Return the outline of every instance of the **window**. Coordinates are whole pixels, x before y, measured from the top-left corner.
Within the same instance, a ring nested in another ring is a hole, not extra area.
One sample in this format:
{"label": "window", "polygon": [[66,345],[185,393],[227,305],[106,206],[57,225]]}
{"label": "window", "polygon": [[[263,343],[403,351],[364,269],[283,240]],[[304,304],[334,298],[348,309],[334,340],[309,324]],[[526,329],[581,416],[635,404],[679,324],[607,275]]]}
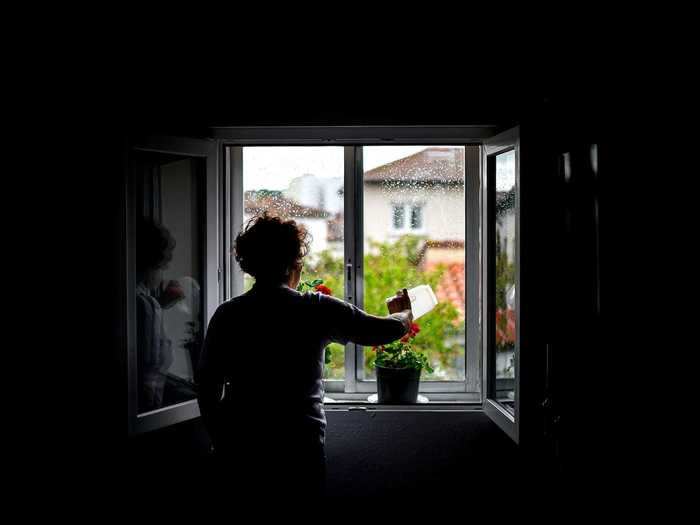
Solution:
{"label": "window", "polygon": [[151,152],[139,152],[135,155],[137,200],[141,205],[137,211],[135,256],[136,276],[135,304],[138,383],[138,413],[145,413],[195,398],[194,374],[202,339],[203,321],[201,285],[203,260],[200,226],[203,222],[201,214],[202,159],[169,155]]}
{"label": "window", "polygon": [[410,208],[411,212],[410,219],[410,229],[416,231],[421,231],[423,222],[422,219],[422,205],[415,205]]}
{"label": "window", "polygon": [[[231,249],[236,235],[248,218],[264,209],[305,223],[313,238],[302,279],[322,278],[335,294],[375,314],[386,314],[385,299],[399,289],[429,283],[440,300],[437,309],[420,319],[422,343],[435,371],[421,378],[421,392],[433,402],[483,402],[485,412],[517,442],[521,395],[519,390],[522,361],[520,357],[520,205],[519,142],[517,129],[496,136],[487,128],[340,129],[341,139],[328,139],[335,129],[213,130],[214,139],[154,138],[131,144],[126,182],[125,228],[126,320],[130,432],[142,432],[198,416],[193,378],[204,330],[219,303],[248,289],[251,283],[236,265]],[[372,350],[350,344],[330,346],[325,374],[326,394],[336,400],[366,401],[376,390]],[[387,146],[385,137],[403,136],[406,144]],[[151,241],[139,242],[149,234]]]}
{"label": "window", "polygon": [[197,414],[194,374],[198,363],[204,332],[209,318],[221,299],[217,274],[219,263],[216,198],[217,187],[213,145],[204,141],[153,139],[132,145],[127,181],[127,200],[125,210],[127,227],[127,280],[126,285],[129,394],[129,432],[141,432],[190,418]]}
{"label": "window", "polygon": [[405,206],[402,204],[395,205],[394,204],[392,208],[392,219],[393,229],[397,231],[403,231],[405,227]]}
{"label": "window", "polygon": [[[301,281],[310,281],[321,278],[336,297],[344,297],[344,178],[344,151],[342,147],[242,147],[243,206],[243,225],[255,215],[266,211],[303,224],[311,235],[310,251],[304,262]],[[328,346],[325,378],[329,381],[344,380],[344,346],[335,343]],[[254,281],[250,276],[244,275],[244,290],[248,290]]]}
{"label": "window", "polygon": [[485,396],[484,409],[499,426],[515,440],[519,440],[519,379],[520,336],[519,257],[520,248],[519,225],[519,149],[518,132],[517,128],[486,140],[484,160],[485,183],[483,191],[485,235],[484,286],[486,293],[482,304],[484,320],[484,370]]}
{"label": "window", "polygon": [[[364,146],[363,151],[363,234],[364,260],[362,277],[364,284],[362,300],[357,302],[369,312],[378,315],[386,315],[385,299],[401,289],[428,283],[436,293],[439,303],[436,309],[418,321],[423,330],[414,345],[426,353],[434,369],[432,374],[422,373],[423,388],[434,382],[433,388],[439,391],[440,383],[451,383],[454,388],[466,378],[465,271],[466,204],[465,197],[465,153],[478,156],[478,146],[418,146],[406,147],[384,146]],[[359,380],[376,380],[373,365],[375,354],[371,349],[364,349],[364,361]],[[375,218],[385,214],[384,210],[393,210],[393,228],[387,232]],[[424,208],[428,227],[423,228],[423,212]]]}
{"label": "window", "polygon": [[393,204],[391,211],[392,227],[393,233],[400,234],[412,232],[419,233],[423,230],[423,204]]}
{"label": "window", "polygon": [[[241,146],[227,147],[228,170],[235,195],[231,208],[231,224],[242,223],[257,213],[266,210],[303,222],[313,235],[310,254],[305,262],[302,280],[323,279],[335,295],[378,315],[387,315],[385,299],[401,289],[429,283],[441,301],[437,308],[419,321],[424,328],[420,339],[435,371],[422,377],[421,390],[436,400],[479,400],[478,315],[472,318],[472,351],[467,351],[468,335],[466,309],[467,283],[466,178],[472,178],[471,207],[478,210],[479,146],[282,146]],[[372,350],[349,344],[344,348],[337,344],[329,346],[325,371],[326,393],[339,399],[346,397],[366,400],[376,389]],[[232,279],[240,284],[232,287],[232,296],[252,286],[252,278],[244,276],[231,260]],[[478,289],[478,246],[469,253]],[[475,238],[478,231],[478,213],[472,226]]]}
{"label": "window", "polygon": [[495,239],[495,322],[494,326],[495,334],[496,358],[497,399],[512,413],[515,393],[511,379],[515,378],[515,338],[517,318],[515,308],[515,160],[515,151],[510,151],[496,155],[496,163],[495,184],[496,188],[495,219],[494,224],[496,232]]}

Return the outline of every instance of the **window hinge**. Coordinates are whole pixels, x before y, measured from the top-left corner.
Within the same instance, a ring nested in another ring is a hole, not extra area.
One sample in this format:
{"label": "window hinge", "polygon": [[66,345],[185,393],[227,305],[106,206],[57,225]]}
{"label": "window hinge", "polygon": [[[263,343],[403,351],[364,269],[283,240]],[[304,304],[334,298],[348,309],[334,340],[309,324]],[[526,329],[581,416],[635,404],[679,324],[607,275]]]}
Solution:
{"label": "window hinge", "polygon": [[217,271],[217,278],[218,282],[221,282],[222,272],[221,268],[218,268]]}

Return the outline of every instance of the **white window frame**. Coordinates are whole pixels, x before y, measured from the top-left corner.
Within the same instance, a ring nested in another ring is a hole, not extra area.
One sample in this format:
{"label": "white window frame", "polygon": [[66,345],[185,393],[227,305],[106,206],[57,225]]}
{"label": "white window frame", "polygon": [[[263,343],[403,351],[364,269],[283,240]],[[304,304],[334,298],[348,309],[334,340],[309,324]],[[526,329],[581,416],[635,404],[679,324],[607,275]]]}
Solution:
{"label": "white window frame", "polygon": [[[225,253],[231,253],[233,237],[241,225],[243,206],[243,147],[257,145],[280,146],[307,145],[343,145],[345,149],[345,247],[346,273],[345,300],[363,307],[363,230],[362,219],[363,177],[364,173],[362,158],[363,146],[380,145],[481,145],[483,140],[494,135],[497,130],[496,126],[471,126],[459,127],[437,126],[433,127],[290,127],[242,128],[236,127],[212,128],[213,134],[220,142],[225,163],[225,193],[231,200],[226,206],[228,229],[224,242]],[[481,198],[482,174],[480,169],[478,174],[465,181],[466,240],[465,244],[467,297],[465,306],[466,320],[465,381],[421,381],[421,390],[433,403],[482,403],[482,389],[481,278]],[[327,394],[336,400],[355,401],[366,401],[369,394],[376,392],[376,381],[363,380],[358,372],[363,369],[364,359],[362,348],[352,343],[345,348],[345,380],[326,380],[325,385]],[[243,293],[243,273],[230,255],[224,260],[225,300]]]}

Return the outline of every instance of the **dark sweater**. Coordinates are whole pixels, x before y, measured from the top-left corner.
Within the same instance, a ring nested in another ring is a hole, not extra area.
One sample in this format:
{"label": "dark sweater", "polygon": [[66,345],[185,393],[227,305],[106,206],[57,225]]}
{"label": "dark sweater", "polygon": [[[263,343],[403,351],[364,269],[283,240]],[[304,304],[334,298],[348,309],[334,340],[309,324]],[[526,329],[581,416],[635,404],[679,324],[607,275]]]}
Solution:
{"label": "dark sweater", "polygon": [[[291,442],[298,437],[317,436],[323,442],[326,423],[323,407],[323,386],[324,348],[331,342],[343,344],[352,342],[365,346],[386,344],[400,338],[408,331],[408,321],[405,314],[395,314],[385,317],[371,315],[339,299],[317,293],[302,294],[283,285],[265,286],[256,284],[250,291],[220,305],[209,323],[197,377],[200,389],[199,406],[215,448],[225,449],[246,436],[261,443],[268,439],[279,445],[280,432],[284,430],[285,442]],[[230,383],[222,400],[222,385]]]}

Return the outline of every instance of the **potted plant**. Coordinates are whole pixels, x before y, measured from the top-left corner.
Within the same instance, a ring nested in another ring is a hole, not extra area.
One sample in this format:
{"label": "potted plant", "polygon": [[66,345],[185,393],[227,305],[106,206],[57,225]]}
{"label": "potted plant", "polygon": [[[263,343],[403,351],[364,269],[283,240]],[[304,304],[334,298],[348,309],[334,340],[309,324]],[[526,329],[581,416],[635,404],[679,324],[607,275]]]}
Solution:
{"label": "potted plant", "polygon": [[432,374],[433,370],[425,354],[414,349],[411,343],[420,331],[418,323],[412,323],[409,332],[399,340],[389,344],[372,348],[376,353],[375,365],[377,380],[378,402],[386,404],[413,404],[417,402],[420,378],[423,368]]}

